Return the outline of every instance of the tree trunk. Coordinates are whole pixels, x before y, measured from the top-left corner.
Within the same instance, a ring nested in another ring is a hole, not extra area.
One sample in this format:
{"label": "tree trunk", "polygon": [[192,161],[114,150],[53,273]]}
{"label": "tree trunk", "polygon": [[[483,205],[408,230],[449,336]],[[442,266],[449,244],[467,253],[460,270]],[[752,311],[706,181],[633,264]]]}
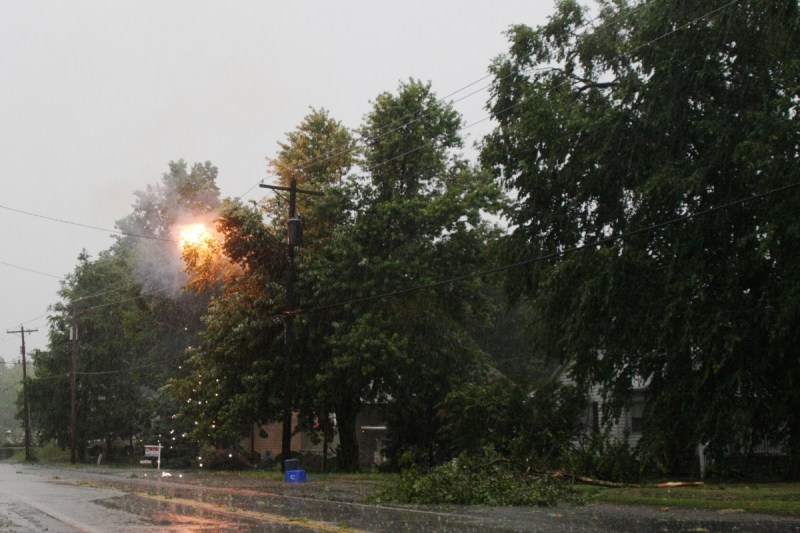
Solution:
{"label": "tree trunk", "polygon": [[789,462],[787,476],[789,480],[796,480],[800,479],[800,426],[797,417],[790,417],[788,424],[789,433],[788,444]]}
{"label": "tree trunk", "polygon": [[338,461],[339,467],[342,471],[355,472],[359,470],[359,449],[357,437],[357,430],[356,419],[360,406],[360,402],[355,402],[351,403],[344,403],[335,410],[339,436],[339,442]]}

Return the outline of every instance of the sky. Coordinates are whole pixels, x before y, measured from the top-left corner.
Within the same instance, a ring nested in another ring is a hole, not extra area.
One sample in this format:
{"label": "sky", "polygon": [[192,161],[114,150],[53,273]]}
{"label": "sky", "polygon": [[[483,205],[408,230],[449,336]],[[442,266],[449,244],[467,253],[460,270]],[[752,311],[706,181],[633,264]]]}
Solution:
{"label": "sky", "polygon": [[349,128],[357,128],[376,96],[411,78],[428,81],[440,97],[470,86],[452,97],[467,126],[462,132],[470,146],[491,128],[485,109],[488,68],[492,59],[508,50],[505,32],[513,24],[540,25],[554,11],[553,0],[420,0],[390,1],[154,0],[0,0],[0,228],[0,357],[9,362],[20,360],[20,336],[7,330],[39,330],[26,335],[26,350],[47,349],[47,307],[58,301],[59,279],[73,270],[83,249],[93,257],[111,246],[115,222],[130,213],[135,191],[159,183],[170,161],[211,162],[220,169],[217,183],[223,196],[257,200],[267,191],[256,186],[261,180],[270,183],[266,161],[312,107],[323,108]]}

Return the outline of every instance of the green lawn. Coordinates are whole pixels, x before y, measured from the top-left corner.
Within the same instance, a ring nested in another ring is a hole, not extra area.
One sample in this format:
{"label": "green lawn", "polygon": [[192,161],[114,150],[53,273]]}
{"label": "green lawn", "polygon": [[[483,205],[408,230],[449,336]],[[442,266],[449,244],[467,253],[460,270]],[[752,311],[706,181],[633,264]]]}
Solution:
{"label": "green lawn", "polygon": [[663,489],[630,487],[624,488],[604,488],[586,485],[576,485],[577,490],[585,495],[588,502],[646,505],[670,508],[679,507],[715,509],[725,512],[751,512],[800,516],[800,483],[776,483],[774,484],[709,484],[699,487],[687,487]]}
{"label": "green lawn", "polygon": [[[70,450],[62,450],[57,447],[51,446],[45,446],[43,447],[35,446],[31,448],[31,452],[37,462],[52,463],[70,462]],[[25,459],[25,451],[23,447],[16,447],[14,454],[9,460],[13,462],[23,462]]]}

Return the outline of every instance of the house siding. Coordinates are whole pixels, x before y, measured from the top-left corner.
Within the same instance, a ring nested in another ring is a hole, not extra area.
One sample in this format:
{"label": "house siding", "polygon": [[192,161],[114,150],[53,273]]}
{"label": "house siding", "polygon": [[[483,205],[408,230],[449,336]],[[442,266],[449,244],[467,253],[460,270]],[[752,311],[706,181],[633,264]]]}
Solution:
{"label": "house siding", "polygon": [[[254,456],[258,456],[261,461],[269,457],[274,458],[281,454],[282,450],[282,435],[283,425],[279,421],[265,425],[253,424],[250,435],[242,437],[240,444],[242,448],[249,451]],[[291,450],[302,450],[304,442],[308,440],[301,432],[293,435],[291,441]],[[292,422],[292,427],[296,427],[297,421],[297,416],[293,413]],[[262,429],[266,433],[266,437],[261,436]]]}
{"label": "house siding", "polygon": [[[359,449],[359,467],[363,470],[373,470],[386,461],[383,452],[387,429],[385,422],[378,406],[369,405],[362,408],[356,419],[357,437]],[[274,458],[282,453],[282,423],[277,422],[265,425],[253,424],[250,434],[242,437],[240,445],[243,449],[249,451],[251,455],[263,461],[267,458]],[[324,451],[322,442],[315,443],[307,433],[300,432],[292,435],[291,448],[294,452],[322,457]],[[338,435],[335,435],[332,441],[328,443],[328,459],[335,458],[339,442]],[[296,428],[298,420],[295,412],[292,419],[292,427]],[[266,437],[261,436],[262,429],[266,433]]]}
{"label": "house siding", "polygon": [[[607,430],[610,438],[617,442],[623,442],[632,448],[637,445],[641,437],[641,420],[643,408],[644,393],[642,389],[634,388],[631,399],[632,406],[623,409],[618,417],[612,420],[604,420],[603,415],[604,400],[601,386],[593,385],[587,393],[587,407],[581,421],[585,433]],[[575,386],[575,382],[564,368],[557,375],[557,379],[560,384],[570,386]],[[637,426],[634,431],[634,417],[639,419]]]}

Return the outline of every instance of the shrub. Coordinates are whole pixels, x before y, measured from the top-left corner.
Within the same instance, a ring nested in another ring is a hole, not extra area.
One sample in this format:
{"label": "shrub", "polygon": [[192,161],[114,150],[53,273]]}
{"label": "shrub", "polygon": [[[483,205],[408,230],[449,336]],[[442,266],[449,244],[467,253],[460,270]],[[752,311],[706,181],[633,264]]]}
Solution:
{"label": "shrub", "polygon": [[524,460],[534,457],[543,464],[554,460],[569,447],[570,439],[579,431],[578,414],[584,405],[583,398],[572,388],[553,382],[547,383],[531,395],[507,380],[502,380],[494,383],[483,385],[468,384],[447,396],[441,407],[444,423],[440,436],[448,449],[455,455],[463,453],[475,453],[485,447],[491,447],[502,454]]}
{"label": "shrub", "polygon": [[389,499],[407,503],[437,504],[488,505],[494,506],[507,505],[528,505],[551,506],[563,501],[574,501],[577,497],[567,482],[548,475],[533,475],[524,465],[502,458],[491,448],[478,455],[462,455],[423,474],[412,468],[403,471],[400,482],[383,495]]}
{"label": "shrub", "polygon": [[563,466],[568,472],[610,481],[623,482],[634,482],[641,478],[642,467],[634,452],[626,443],[613,440],[606,435],[600,434],[587,435],[576,447],[563,454]]}

